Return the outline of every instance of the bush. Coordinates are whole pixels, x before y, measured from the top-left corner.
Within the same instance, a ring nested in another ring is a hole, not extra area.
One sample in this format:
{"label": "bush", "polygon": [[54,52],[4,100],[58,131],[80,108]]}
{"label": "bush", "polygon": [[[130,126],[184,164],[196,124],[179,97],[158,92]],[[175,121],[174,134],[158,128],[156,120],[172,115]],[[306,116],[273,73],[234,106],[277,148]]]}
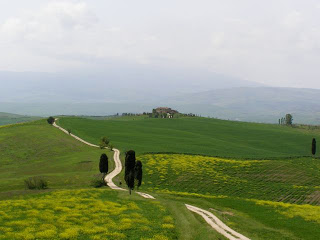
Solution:
{"label": "bush", "polygon": [[52,125],[55,121],[55,118],[51,117],[50,116],[47,120],[48,123]]}
{"label": "bush", "polygon": [[99,145],[101,149],[107,148],[110,142],[110,140],[106,137],[102,137]]}
{"label": "bush", "polygon": [[95,176],[93,180],[92,178],[90,185],[95,188],[99,188],[105,186],[106,186],[106,184],[103,178],[103,175],[101,174],[98,175],[100,176]]}
{"label": "bush", "polygon": [[25,180],[24,180],[26,188],[29,189],[33,190],[36,189],[40,190],[41,189],[46,189],[48,188],[48,184],[47,180],[43,179],[45,178],[39,177],[31,177],[29,178]]}

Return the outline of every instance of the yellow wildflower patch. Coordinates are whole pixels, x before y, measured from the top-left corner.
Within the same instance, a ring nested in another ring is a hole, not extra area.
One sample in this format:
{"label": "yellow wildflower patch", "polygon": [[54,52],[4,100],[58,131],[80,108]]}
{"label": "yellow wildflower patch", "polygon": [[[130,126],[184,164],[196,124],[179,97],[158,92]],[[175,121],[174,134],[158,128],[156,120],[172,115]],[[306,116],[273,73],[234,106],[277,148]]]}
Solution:
{"label": "yellow wildflower patch", "polygon": [[[77,239],[80,237],[84,239],[128,239],[132,235],[131,230],[136,234],[142,234],[134,237],[136,240],[145,237],[153,238],[154,234],[160,233],[165,236],[174,234],[174,226],[166,212],[162,212],[164,208],[159,202],[155,201],[155,203],[141,200],[141,202],[135,202],[129,199],[124,199],[118,198],[115,191],[103,189],[84,189],[82,190],[68,190],[53,192],[36,196],[31,196],[26,199],[6,200],[0,201],[0,239],[19,239],[23,240],[44,239]],[[150,215],[150,208],[154,212]],[[158,228],[163,224],[163,229]]]}

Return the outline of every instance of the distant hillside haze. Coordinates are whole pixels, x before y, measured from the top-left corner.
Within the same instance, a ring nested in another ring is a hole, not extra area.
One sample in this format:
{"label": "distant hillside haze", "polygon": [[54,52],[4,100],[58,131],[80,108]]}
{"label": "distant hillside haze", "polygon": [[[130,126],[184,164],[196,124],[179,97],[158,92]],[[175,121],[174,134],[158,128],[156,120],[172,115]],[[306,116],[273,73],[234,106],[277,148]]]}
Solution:
{"label": "distant hillside haze", "polygon": [[189,93],[193,93],[210,90],[234,87],[250,87],[261,86],[261,84],[242,80],[209,72],[173,70],[163,69],[150,69],[127,67],[117,67],[107,69],[103,72],[91,73],[62,73],[0,72],[0,77],[1,81],[5,82],[0,89],[0,102],[38,102],[40,101],[51,102],[135,102],[156,101],[163,100],[169,97]]}
{"label": "distant hillside haze", "polygon": [[206,116],[212,116],[220,118],[245,121],[252,121],[276,123],[278,118],[283,116],[287,113],[291,113],[294,117],[294,122],[320,124],[320,90],[314,89],[283,88],[265,87],[259,87],[257,88],[233,88],[208,91],[195,94],[188,94],[168,99],[167,102],[184,110],[188,110]]}
{"label": "distant hillside haze", "polygon": [[292,113],[295,123],[320,124],[320,90],[314,89],[283,88],[269,87],[256,83],[208,72],[190,70],[186,71],[174,69],[151,69],[115,66],[107,68],[104,72],[88,73],[84,72],[68,73],[0,72],[0,78],[4,84],[0,89],[0,111],[26,115],[42,116],[57,115],[109,115],[126,112],[137,113],[147,112],[156,107],[165,106],[171,107],[185,113],[194,113],[199,115],[233,120],[258,122],[275,123],[287,113]]}

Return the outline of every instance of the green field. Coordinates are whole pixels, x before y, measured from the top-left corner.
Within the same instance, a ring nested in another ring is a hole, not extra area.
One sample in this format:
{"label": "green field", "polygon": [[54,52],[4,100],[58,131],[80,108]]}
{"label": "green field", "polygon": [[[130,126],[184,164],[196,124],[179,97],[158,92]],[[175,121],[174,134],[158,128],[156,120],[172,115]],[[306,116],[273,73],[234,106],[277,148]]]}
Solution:
{"label": "green field", "polygon": [[142,188],[149,191],[172,192],[183,192],[204,194],[208,196],[215,195],[253,199],[267,200],[290,203],[320,205],[320,159],[305,158],[285,160],[281,159],[277,160],[247,160],[225,159],[192,155],[168,154],[146,154],[138,157],[142,162],[144,166],[145,181]]}
{"label": "green field", "polygon": [[113,144],[122,150],[134,149],[137,153],[158,152],[188,153],[195,154],[200,154],[212,156],[240,158],[271,158],[299,156],[310,156],[311,141],[313,136],[319,136],[319,133],[288,127],[266,124],[259,124],[227,121],[203,118],[154,119],[134,117],[127,117],[100,121],[81,118],[63,118],[59,120],[59,124],[66,129],[71,128],[73,133],[90,142],[97,144],[102,136],[108,136]]}
{"label": "green field", "polygon": [[12,193],[16,190],[20,191],[24,189],[24,180],[30,177],[37,176],[43,176],[48,180],[50,189],[55,188],[67,187],[71,188],[89,186],[91,179],[100,172],[98,166],[101,153],[106,152],[109,156],[109,163],[110,169],[113,169],[113,155],[110,151],[92,148],[77,141],[50,125],[44,120],[39,121],[9,126],[0,126],[0,197],[3,192]]}
{"label": "green field", "polygon": [[96,121],[88,119],[72,118],[62,118],[59,123],[66,128],[71,128],[74,133],[91,142],[98,142],[101,136],[108,136],[114,145],[124,150],[132,148],[138,152],[138,159],[142,161],[144,166],[144,180],[140,190],[158,194],[158,198],[165,202],[168,207],[179,202],[190,203],[207,209],[214,208],[213,212],[236,230],[253,239],[313,239],[320,234],[320,219],[318,215],[320,208],[320,159],[309,157],[312,137],[319,136],[318,131],[274,125],[245,123],[198,118],[162,119],[152,119],[137,117],[126,117],[114,119]]}
{"label": "green field", "polygon": [[6,125],[20,123],[32,121],[40,119],[40,117],[36,117],[26,116],[16,114],[4,113],[0,112],[0,126],[2,125]]}
{"label": "green field", "polygon": [[[72,118],[60,118],[59,124],[88,141],[97,144],[102,136],[108,136],[114,146],[122,151],[122,161],[124,156],[123,151],[133,149],[137,151],[137,158],[143,162],[144,177],[141,191],[152,194],[157,200],[144,199],[137,195],[114,191],[107,188],[95,189],[89,183],[98,173],[99,154],[106,152],[109,157],[109,169],[113,169],[112,152],[87,146],[48,124],[45,120],[15,125],[0,127],[0,219],[0,239],[126,239],[157,240],[180,239],[186,240],[201,239],[225,239],[208,225],[199,215],[191,213],[185,206],[186,202],[212,212],[233,229],[252,239],[316,239],[320,234],[320,173],[320,159],[309,157],[311,138],[318,135],[317,131],[279,126],[225,121],[201,118],[153,119],[137,117],[121,117],[116,119],[99,120]],[[49,190],[25,190],[23,180],[32,176],[42,176],[49,180]],[[123,172],[113,180],[117,184],[123,180]]]}

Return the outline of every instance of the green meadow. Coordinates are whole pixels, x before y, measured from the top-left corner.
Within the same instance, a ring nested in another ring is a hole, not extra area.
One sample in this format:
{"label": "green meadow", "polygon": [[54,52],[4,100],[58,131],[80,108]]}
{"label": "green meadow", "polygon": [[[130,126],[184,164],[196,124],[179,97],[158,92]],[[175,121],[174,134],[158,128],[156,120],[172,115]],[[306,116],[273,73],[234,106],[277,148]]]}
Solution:
{"label": "green meadow", "polygon": [[[113,152],[87,146],[48,124],[45,120],[0,127],[0,239],[125,239],[158,240],[181,239],[185,240],[202,239],[225,239],[205,222],[202,217],[189,211],[184,204],[191,204],[212,212],[231,228],[252,239],[316,239],[320,234],[320,173],[320,159],[310,157],[311,138],[319,135],[318,131],[273,125],[236,122],[202,118],[152,119],[141,117],[120,117],[95,120],[82,118],[60,118],[58,124],[91,143],[98,144],[101,136],[108,136],[115,147],[121,150],[122,161],[126,150],[132,149],[137,151],[137,159],[143,162],[143,182],[140,190],[155,196],[156,200],[144,199],[136,194],[130,195],[126,192],[110,190],[106,187],[97,189],[90,186],[91,180],[99,175],[98,166],[101,153],[107,153],[109,157],[109,170],[113,169]],[[45,190],[26,190],[24,184],[24,179],[40,175],[49,181],[49,188]],[[124,183],[123,172],[113,180],[117,184]]]}
{"label": "green meadow", "polygon": [[310,156],[312,137],[319,136],[319,133],[277,125],[236,122],[204,118],[153,119],[138,117],[126,117],[124,118],[115,118],[107,120],[96,120],[81,118],[63,118],[59,120],[59,124],[66,129],[69,128],[77,135],[86,140],[93,143],[98,143],[102,136],[108,136],[113,145],[123,150],[135,149],[137,153],[160,152],[199,154],[211,156],[242,158],[269,158]]}
{"label": "green meadow", "polygon": [[[141,190],[151,193],[164,201],[170,210],[176,213],[176,219],[183,218],[174,209],[179,207],[178,203],[190,203],[211,211],[236,230],[253,239],[314,239],[319,236],[320,218],[318,217],[320,200],[320,160],[310,156],[311,140],[319,135],[318,131],[313,131],[299,128],[266,124],[260,124],[226,121],[202,118],[152,119],[137,117],[125,117],[102,120],[98,120],[75,118],[62,118],[59,123],[66,128],[71,128],[74,133],[91,142],[98,142],[101,136],[108,136],[113,144],[123,150],[133,149],[137,151],[138,155],[137,159],[142,161],[144,168],[144,178]],[[179,226],[180,219],[177,223],[178,232],[184,226]],[[200,233],[196,239],[202,239]],[[213,240],[219,238],[211,236]]]}
{"label": "green meadow", "polygon": [[20,191],[24,189],[24,180],[30,177],[41,176],[48,180],[50,189],[65,187],[71,188],[86,187],[90,185],[90,181],[99,173],[98,168],[99,160],[101,153],[107,153],[109,157],[109,167],[112,171],[114,163],[113,160],[113,155],[110,151],[92,148],[81,143],[50,125],[44,120],[39,121],[0,127],[0,195],[12,194],[16,191]]}

